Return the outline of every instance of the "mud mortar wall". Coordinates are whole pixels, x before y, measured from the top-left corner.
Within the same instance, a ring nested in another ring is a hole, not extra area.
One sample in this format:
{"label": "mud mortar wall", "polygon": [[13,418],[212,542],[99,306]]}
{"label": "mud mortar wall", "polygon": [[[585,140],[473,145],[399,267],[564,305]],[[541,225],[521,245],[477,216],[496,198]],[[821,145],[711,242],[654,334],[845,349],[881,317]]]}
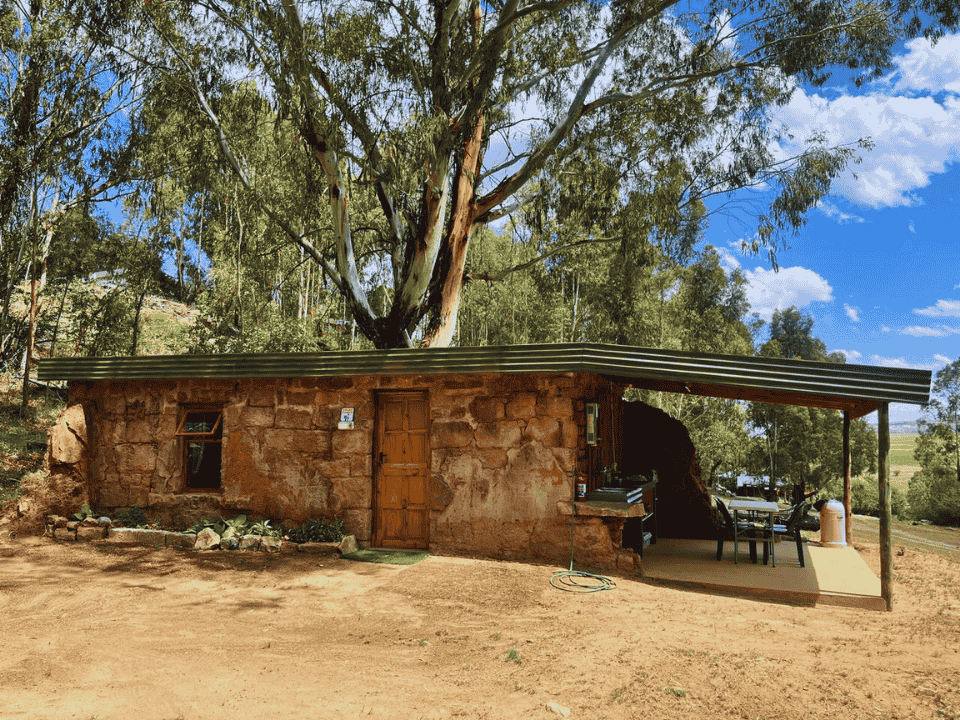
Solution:
{"label": "mud mortar wall", "polygon": [[[570,518],[559,514],[557,502],[571,500],[576,470],[585,471],[587,453],[582,430],[584,407],[608,383],[590,374],[469,375],[271,379],[71,382],[71,402],[83,405],[94,430],[85,465],[91,504],[99,509],[138,506],[166,524],[185,526],[203,516],[238,513],[301,522],[313,518],[343,518],[347,532],[369,542],[374,521],[373,457],[376,391],[427,390],[431,408],[431,551],[566,563],[570,547]],[[203,403],[223,406],[222,493],[184,493],[182,486],[182,444],[175,434],[182,406]],[[578,561],[605,567],[615,563],[620,539],[598,518],[578,518],[575,530]],[[354,430],[336,429],[343,407],[355,409]]]}

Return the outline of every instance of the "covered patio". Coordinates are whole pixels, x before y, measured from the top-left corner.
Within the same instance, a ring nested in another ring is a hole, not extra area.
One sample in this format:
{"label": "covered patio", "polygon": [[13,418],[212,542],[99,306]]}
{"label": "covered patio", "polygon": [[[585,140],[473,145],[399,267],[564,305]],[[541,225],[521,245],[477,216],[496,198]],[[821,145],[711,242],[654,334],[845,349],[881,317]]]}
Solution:
{"label": "covered patio", "polygon": [[[819,567],[810,562],[807,574],[801,573],[791,582],[782,574],[763,576],[759,571],[772,569],[759,565],[755,581],[748,580],[755,571],[737,572],[735,586],[745,591],[775,593],[770,583],[776,584],[783,598],[796,591],[813,604],[825,602],[825,597],[838,601],[849,594],[843,588],[846,577],[859,578],[852,541],[850,422],[877,411],[880,566],[878,593],[885,610],[893,610],[893,588],[891,538],[890,431],[889,403],[927,404],[932,372],[925,370],[758,357],[725,356],[636,348],[628,354],[605,347],[601,362],[593,360],[599,371],[622,382],[625,386],[663,392],[714,397],[753,402],[823,408],[842,412],[842,464],[844,517],[849,564],[836,551],[816,546],[814,554],[820,558]],[[729,564],[715,561],[716,546],[697,552],[698,540],[679,540],[651,548],[644,557],[645,576],[694,584],[722,586],[732,563],[732,544]],[[872,588],[876,577],[865,567],[864,583]],[[685,568],[669,571],[665,568],[686,564]],[[694,561],[703,554],[704,564]]]}
{"label": "covered patio", "polygon": [[746,542],[741,542],[739,563],[734,563],[733,542],[725,542],[723,558],[716,561],[716,541],[662,538],[647,550],[643,559],[643,577],[646,582],[684,588],[707,593],[812,607],[824,605],[883,611],[888,607],[881,591],[880,580],[852,546],[837,548],[822,547],[816,542],[804,542],[805,568],[799,566],[793,542],[778,543],[776,566],[750,563]]}

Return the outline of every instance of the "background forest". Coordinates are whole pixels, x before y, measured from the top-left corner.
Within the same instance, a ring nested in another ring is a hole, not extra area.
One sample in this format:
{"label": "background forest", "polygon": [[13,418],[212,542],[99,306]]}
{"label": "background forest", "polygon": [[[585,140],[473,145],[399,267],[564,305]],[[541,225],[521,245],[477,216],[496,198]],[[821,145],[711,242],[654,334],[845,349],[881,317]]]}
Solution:
{"label": "background forest", "polygon": [[[37,356],[195,352],[304,352],[446,344],[465,346],[589,341],[692,351],[844,362],[815,337],[812,318],[793,307],[776,312],[769,323],[750,313],[741,272],[728,270],[702,236],[712,212],[739,213],[755,231],[745,251],[776,253],[856,152],[811,138],[802,154],[784,158],[771,150],[783,129],[769,126],[767,108],[788,99],[797,78],[822,85],[836,63],[880,74],[894,39],[957,26],[951,3],[704,3],[696,10],[668,12],[664,3],[436,3],[185,2],[89,5],[61,0],[0,0],[0,134],[0,371],[22,378],[24,414],[31,369]],[[836,412],[637,392],[637,398],[664,409],[687,425],[710,483],[746,473],[836,495],[840,466],[840,417]],[[940,387],[943,413],[931,415],[916,457],[922,466],[907,498],[894,496],[894,512],[960,522],[960,462],[954,485],[943,480],[957,446],[955,380]],[[876,433],[863,420],[852,423],[853,474],[875,471]],[[145,341],[145,307],[183,315],[160,344]],[[876,481],[855,487],[855,512],[876,508]],[[745,204],[736,193],[760,187],[768,193]]]}

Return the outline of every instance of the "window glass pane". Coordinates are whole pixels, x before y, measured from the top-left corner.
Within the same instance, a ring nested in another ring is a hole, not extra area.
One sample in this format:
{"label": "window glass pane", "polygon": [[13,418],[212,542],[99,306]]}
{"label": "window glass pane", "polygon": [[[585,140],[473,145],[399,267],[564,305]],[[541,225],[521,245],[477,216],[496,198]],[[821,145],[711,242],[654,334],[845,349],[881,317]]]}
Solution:
{"label": "window glass pane", "polygon": [[188,411],[182,425],[182,434],[210,434],[216,427],[218,430],[218,422],[222,413],[215,411]]}
{"label": "window glass pane", "polygon": [[221,469],[222,445],[218,442],[201,443],[187,442],[187,454],[186,483],[189,488],[210,489],[219,489],[221,485]]}

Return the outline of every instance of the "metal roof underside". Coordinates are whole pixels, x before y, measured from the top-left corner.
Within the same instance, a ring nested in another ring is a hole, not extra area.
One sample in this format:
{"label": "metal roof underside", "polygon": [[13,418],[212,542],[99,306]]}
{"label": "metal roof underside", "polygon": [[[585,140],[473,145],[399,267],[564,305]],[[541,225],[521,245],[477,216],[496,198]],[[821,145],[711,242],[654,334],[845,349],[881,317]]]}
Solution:
{"label": "metal roof underside", "polygon": [[857,418],[875,410],[879,402],[925,404],[929,399],[931,371],[757,357],[694,353],[648,348],[582,343],[465,348],[408,349],[291,354],[245,354],[80,358],[54,358],[41,360],[38,375],[41,380],[71,380],[230,379],[256,377],[323,377],[497,373],[596,373],[638,388],[734,399],[845,410]]}

